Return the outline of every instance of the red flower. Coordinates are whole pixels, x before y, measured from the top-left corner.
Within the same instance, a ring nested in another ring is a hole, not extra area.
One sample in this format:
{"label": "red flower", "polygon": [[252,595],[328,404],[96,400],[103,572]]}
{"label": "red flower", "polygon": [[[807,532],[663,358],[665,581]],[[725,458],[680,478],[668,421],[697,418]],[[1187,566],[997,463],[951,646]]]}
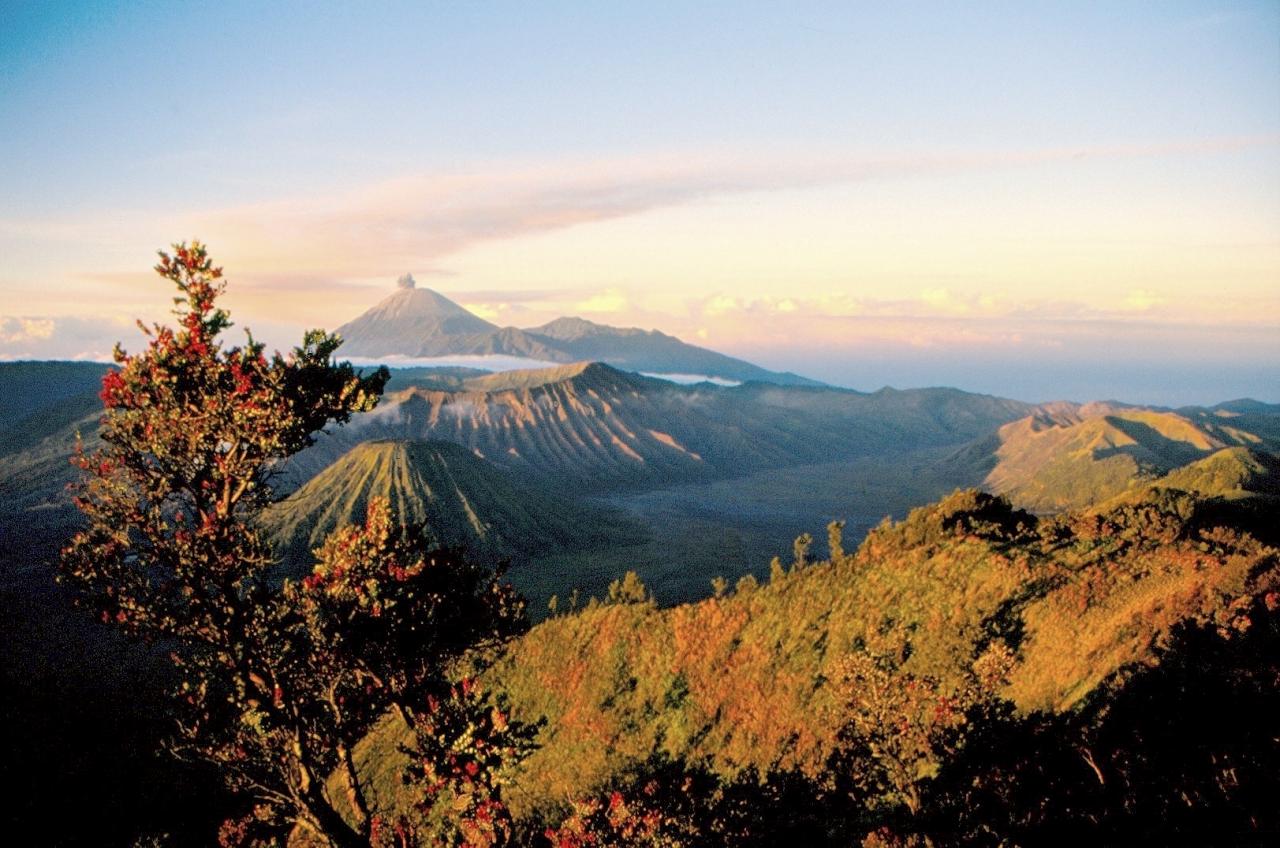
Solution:
{"label": "red flower", "polygon": [[102,389],[99,396],[103,403],[110,406],[118,405],[118,399],[124,388],[123,380],[119,371],[111,370],[104,375],[102,382]]}

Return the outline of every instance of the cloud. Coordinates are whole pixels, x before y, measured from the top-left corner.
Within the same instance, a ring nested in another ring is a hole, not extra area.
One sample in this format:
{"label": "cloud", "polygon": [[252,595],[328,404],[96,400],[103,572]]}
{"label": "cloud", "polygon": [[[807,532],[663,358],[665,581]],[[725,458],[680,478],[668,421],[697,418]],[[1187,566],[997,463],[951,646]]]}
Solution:
{"label": "cloud", "polygon": [[140,347],[141,335],[133,321],[122,316],[102,316],[95,319],[49,316],[0,316],[0,358],[8,360],[23,359],[65,359],[109,361],[116,342],[123,342],[128,347]]}
{"label": "cloud", "polygon": [[565,289],[510,290],[484,289],[453,293],[454,297],[476,302],[488,303],[499,302],[510,304],[518,304],[560,302],[568,298],[581,297],[580,290]]}
{"label": "cloud", "polygon": [[742,310],[743,306],[736,297],[724,295],[714,295],[702,302],[700,311],[704,315],[710,317],[718,317]]}
{"label": "cloud", "polygon": [[965,292],[943,287],[927,287],[899,298],[861,296],[845,292],[806,297],[734,296],[721,293],[687,301],[688,318],[693,328],[706,328],[707,324],[745,322],[761,318],[812,321],[852,318],[912,321],[941,319],[978,321],[985,320],[1047,322],[1093,321],[1232,324],[1241,325],[1274,323],[1280,304],[1274,297],[1256,297],[1245,302],[1238,299],[1205,304],[1197,301],[1174,305],[1164,294],[1148,289],[1134,289],[1117,298],[1101,297],[1091,301],[1023,298],[979,292]]}
{"label": "cloud", "polygon": [[702,383],[708,383],[719,386],[730,387],[742,385],[741,381],[732,380],[720,377],[700,374],[652,372],[641,372],[643,376],[656,378],[683,385],[692,385]]}
{"label": "cloud", "polygon": [[[352,294],[366,294],[372,289],[391,289],[395,281],[391,277],[368,280],[339,279],[329,274],[284,272],[266,273],[234,269],[223,262],[224,267],[228,267],[228,278],[232,279],[231,290],[236,294],[270,295],[307,293],[331,295]],[[77,279],[122,292],[146,293],[149,297],[160,291],[167,291],[170,285],[149,271],[125,271],[121,272],[87,272],[76,275]]]}
{"label": "cloud", "polygon": [[[55,320],[54,327],[4,320],[0,354],[51,355],[108,354],[114,341],[129,334],[88,320],[77,328],[47,313],[90,312],[109,294],[113,308],[168,320],[156,278],[147,271],[156,232],[196,234],[212,243],[235,281],[227,298],[236,318],[262,330],[278,315],[280,340],[293,339],[288,321],[329,326],[364,309],[408,269],[425,282],[426,275],[450,275],[444,259],[484,244],[619,218],[735,193],[790,189],[925,174],[947,174],[1079,160],[1168,156],[1276,145],[1280,137],[1269,135],[1162,144],[894,156],[701,154],[505,165],[481,170],[408,174],[355,189],[174,215],[134,211],[103,220],[101,214],[79,220],[0,220],[0,239],[67,246],[43,251],[66,265],[90,264],[78,247],[91,232],[94,250],[109,249],[116,267],[141,267],[140,272],[64,275],[65,289],[43,283],[44,272],[25,271],[3,307],[47,314],[22,316],[27,321]],[[742,333],[767,333],[774,318],[793,335],[807,333],[806,322],[845,320],[843,333],[868,332],[870,318],[921,344],[947,335],[940,330],[919,330],[919,321],[946,328],[945,319],[1016,318],[1021,324],[1072,320],[1273,322],[1280,310],[1274,296],[1258,295],[1254,304],[1217,298],[1206,304],[1164,303],[1159,293],[1145,288],[1112,295],[1110,302],[1027,301],[961,290],[964,286],[948,279],[949,287],[923,287],[894,298],[868,298],[851,291],[804,298],[787,289],[787,297],[755,298],[729,286],[690,305],[685,316],[645,315],[646,324],[716,345],[736,320]],[[487,317],[518,323],[533,312],[619,314],[636,323],[647,294],[637,290],[456,291],[449,294]]]}
{"label": "cloud", "polygon": [[[1059,161],[1146,157],[1211,152],[1278,143],[1280,135],[1206,139],[1179,143],[882,156],[700,154],[550,163],[530,166],[501,166],[475,171],[407,174],[354,190],[188,213],[180,228],[219,245],[226,262],[259,274],[284,272],[338,277],[397,277],[407,268],[429,267],[440,259],[481,243],[554,231],[733,193],[803,188],[892,177],[1016,167]],[[0,232],[14,223],[0,221]]]}
{"label": "cloud", "polygon": [[488,303],[482,302],[464,301],[459,304],[464,308],[483,319],[493,321],[500,318],[506,313],[512,309],[512,305],[504,302]]}
{"label": "cloud", "polygon": [[15,344],[47,340],[52,336],[55,328],[55,323],[52,319],[44,318],[9,317],[0,317],[0,344]]}
{"label": "cloud", "polygon": [[575,304],[574,309],[579,312],[590,313],[617,313],[627,309],[629,302],[626,296],[615,290],[610,290],[592,296]]}

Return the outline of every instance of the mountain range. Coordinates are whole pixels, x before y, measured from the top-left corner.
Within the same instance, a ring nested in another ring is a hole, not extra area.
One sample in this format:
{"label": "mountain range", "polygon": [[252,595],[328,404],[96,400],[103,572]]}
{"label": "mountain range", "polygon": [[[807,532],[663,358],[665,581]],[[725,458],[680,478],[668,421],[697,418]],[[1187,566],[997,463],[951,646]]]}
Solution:
{"label": "mountain range", "polygon": [[1113,402],[1082,404],[1057,403],[1043,405],[1027,416],[1007,424],[957,454],[953,461],[970,464],[971,479],[985,471],[980,484],[989,491],[1006,495],[1018,506],[1042,513],[1086,506],[1109,499],[1137,484],[1143,484],[1221,452],[1238,449],[1262,458],[1280,452],[1280,407],[1239,400],[1207,408],[1186,408],[1174,411],[1130,406]]}
{"label": "mountain range", "polygon": [[[1097,700],[1104,682],[1153,661],[1152,647],[1188,623],[1237,610],[1242,598],[1274,598],[1274,555],[1256,546],[1280,542],[1273,525],[1280,492],[1280,407],[1248,400],[1172,411],[1111,402],[1034,404],[943,388],[862,392],[826,386],[678,384],[595,361],[496,374],[459,368],[398,368],[378,408],[324,434],[281,473],[282,496],[264,520],[285,566],[297,572],[326,531],[359,520],[370,497],[387,496],[402,520],[424,523],[434,540],[517,561],[511,576],[543,622],[513,646],[494,677],[520,716],[552,720],[520,786],[521,803],[539,812],[652,751],[702,758],[731,773],[779,762],[816,770],[833,742],[820,719],[833,707],[829,678],[848,645],[884,638],[886,627],[909,635],[911,667],[928,676],[955,676],[992,631],[1020,641],[1025,664],[1006,692],[1019,707],[1064,716]],[[79,520],[64,488],[75,474],[68,461],[78,436],[93,448],[101,409],[96,391],[107,366],[75,363],[0,363],[0,599],[7,611],[0,635],[7,648],[1,688],[19,696],[5,702],[20,770],[47,775],[80,803],[110,813],[168,778],[124,779],[114,795],[99,784],[165,723],[152,654],[125,645],[74,610],[50,577],[50,561]],[[767,562],[798,534],[847,516],[846,551],[867,535],[857,555],[774,569]],[[356,750],[379,799],[398,792],[394,728],[384,727]],[[581,604],[630,569],[637,570],[663,603]],[[1058,517],[1038,521],[969,492],[951,496],[895,525],[875,523],[968,485],[1006,494],[1015,505]],[[87,751],[92,753],[77,784],[61,764]],[[143,699],[154,715],[138,719]]]}
{"label": "mountain range", "polygon": [[[786,496],[809,467],[807,488],[851,509],[850,494],[873,498],[854,466],[835,474],[818,470],[871,459],[883,466],[872,489],[885,486],[885,469],[933,466],[937,474],[916,481],[920,498],[938,497],[956,486],[978,486],[1010,497],[1014,504],[1043,514],[1100,502],[1227,450],[1244,451],[1256,464],[1280,452],[1280,406],[1247,401],[1172,410],[1109,403],[1036,405],[950,389],[855,391],[847,389],[750,383],[737,386],[681,385],[620,370],[601,363],[577,363],[560,367],[490,374],[466,369],[398,369],[379,408],[321,436],[316,445],[293,458],[276,484],[287,495],[330,469],[323,488],[296,492],[287,510],[301,510],[293,525],[328,524],[303,506],[311,500],[355,504],[362,497],[349,493],[360,486],[386,494],[398,489],[407,510],[446,491],[479,505],[476,520],[496,527],[520,525],[505,512],[514,501],[542,504],[541,513],[583,514],[582,494],[606,496],[751,477],[752,498],[766,504]],[[0,425],[0,520],[24,532],[4,534],[3,547],[18,555],[34,540],[61,535],[73,518],[64,488],[74,475],[68,460],[78,434],[92,447],[99,408],[95,389],[105,366],[76,363],[0,363],[0,386],[10,407]],[[456,516],[462,501],[434,517],[445,543],[477,544],[483,540]],[[498,544],[504,555],[521,554],[520,544]],[[523,552],[556,550],[543,539]],[[49,392],[24,391],[34,381],[48,383]],[[372,448],[346,455],[367,442],[397,442]],[[715,519],[719,506],[708,502],[702,510]],[[312,527],[298,551],[316,541]],[[769,474],[785,472],[786,478],[771,484]],[[430,451],[406,444],[431,441]],[[548,491],[574,492],[549,499]],[[342,480],[342,494],[329,485]]]}
{"label": "mountain range", "polygon": [[344,340],[343,355],[370,359],[463,356],[502,356],[556,363],[600,361],[628,371],[719,379],[736,382],[759,381],[785,385],[818,385],[822,383],[787,372],[774,372],[732,357],[689,344],[659,331],[607,326],[576,317],[559,318],[541,326],[525,329],[494,325],[433,290],[418,288],[411,274],[399,279],[396,291],[364,314],[336,329]]}
{"label": "mountain range", "polygon": [[289,475],[299,483],[320,472],[354,444],[372,439],[429,439],[460,443],[499,467],[527,477],[596,492],[734,477],[754,471],[946,445],[960,446],[1030,412],[1030,404],[950,389],[884,390],[868,394],[846,389],[746,383],[738,386],[682,385],[623,371],[602,363],[579,363],[555,368],[506,372],[458,380],[451,390],[416,385],[387,393],[376,411],[357,417],[291,460]]}

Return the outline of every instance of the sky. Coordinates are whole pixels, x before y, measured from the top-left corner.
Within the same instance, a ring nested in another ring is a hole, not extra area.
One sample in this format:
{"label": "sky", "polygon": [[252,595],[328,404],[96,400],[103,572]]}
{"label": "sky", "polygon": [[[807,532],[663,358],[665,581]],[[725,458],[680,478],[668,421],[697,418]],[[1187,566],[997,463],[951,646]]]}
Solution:
{"label": "sky", "polygon": [[0,358],[105,358],[116,340],[138,347],[134,319],[164,320],[170,295],[150,270],[156,248],[199,237],[227,271],[232,319],[276,347],[292,346],[306,327],[336,327],[384,298],[404,272],[498,324],[529,327],[563,314],[660,331],[758,363],[861,389],[945,385],[1028,400],[1108,398],[1179,406],[1247,396],[1280,402],[1280,3],[1163,2],[458,4],[3,2],[0,18]]}

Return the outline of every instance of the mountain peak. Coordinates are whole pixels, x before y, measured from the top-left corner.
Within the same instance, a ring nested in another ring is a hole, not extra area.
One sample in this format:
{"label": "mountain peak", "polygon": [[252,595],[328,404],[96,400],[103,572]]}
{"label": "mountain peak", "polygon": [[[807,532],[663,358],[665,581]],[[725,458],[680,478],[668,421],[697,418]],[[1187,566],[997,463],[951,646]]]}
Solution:
{"label": "mountain peak", "polygon": [[594,384],[605,383],[612,385],[633,385],[646,379],[620,370],[599,361],[582,361],[574,363],[546,368],[514,370],[468,379],[465,384],[467,390],[487,392],[530,389],[556,384],[586,379]]}
{"label": "mountain peak", "polygon": [[620,337],[654,335],[638,328],[619,328],[601,324],[576,316],[574,317],[560,317],[538,327],[529,329],[528,332],[555,340],[568,342],[601,337],[613,339]]}
{"label": "mountain peak", "polygon": [[451,318],[464,316],[491,327],[488,323],[479,318],[451,299],[431,289],[418,289],[411,276],[407,275],[410,282],[409,286],[403,284],[404,276],[397,283],[397,290],[367,313],[376,313],[383,318]]}
{"label": "mountain peak", "polygon": [[379,356],[393,354],[412,356],[440,355],[449,352],[450,340],[460,337],[483,339],[496,332],[498,328],[446,297],[430,289],[417,288],[411,274],[398,279],[396,290],[375,306],[356,319],[337,329],[346,342],[345,353],[363,356]]}
{"label": "mountain peak", "polygon": [[345,341],[344,354],[365,357],[432,357],[466,355],[498,355],[561,363],[599,361],[624,370],[641,373],[701,375],[742,382],[753,381],[786,384],[822,385],[788,373],[777,373],[716,352],[688,344],[656,330],[614,327],[578,317],[562,317],[539,327],[521,329],[494,325],[433,290],[417,287],[411,273],[398,279],[395,291],[378,304],[337,331]]}

